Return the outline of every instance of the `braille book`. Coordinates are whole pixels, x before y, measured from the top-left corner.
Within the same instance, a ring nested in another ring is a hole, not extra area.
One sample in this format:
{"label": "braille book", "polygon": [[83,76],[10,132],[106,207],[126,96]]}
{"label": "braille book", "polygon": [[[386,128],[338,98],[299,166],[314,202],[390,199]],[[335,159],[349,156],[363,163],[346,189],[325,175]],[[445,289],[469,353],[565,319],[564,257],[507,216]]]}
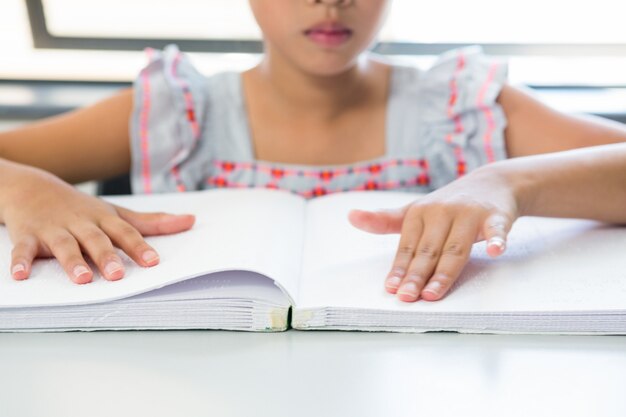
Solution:
{"label": "braille book", "polygon": [[470,260],[451,292],[442,301],[403,303],[384,290],[384,282],[397,248],[400,235],[372,235],[352,227],[346,217],[351,208],[371,209],[400,207],[420,197],[416,194],[393,192],[350,192],[329,195],[309,200],[279,190],[225,190],[111,198],[111,202],[137,210],[196,214],[198,220],[192,230],[175,235],[146,238],[160,252],[161,264],[151,268],[139,267],[121,253],[128,269],[122,281],[108,282],[96,274],[93,283],[78,285],[71,282],[55,259],[36,260],[30,279],[16,282],[9,275],[11,244],[5,227],[0,228],[0,331],[128,330],[133,329],[218,329],[252,331],[281,331],[288,328],[410,332],[447,331],[482,333],[545,333],[626,334],[626,228],[582,220],[522,218],[513,227],[505,255],[493,260],[486,255],[484,243],[475,243]]}

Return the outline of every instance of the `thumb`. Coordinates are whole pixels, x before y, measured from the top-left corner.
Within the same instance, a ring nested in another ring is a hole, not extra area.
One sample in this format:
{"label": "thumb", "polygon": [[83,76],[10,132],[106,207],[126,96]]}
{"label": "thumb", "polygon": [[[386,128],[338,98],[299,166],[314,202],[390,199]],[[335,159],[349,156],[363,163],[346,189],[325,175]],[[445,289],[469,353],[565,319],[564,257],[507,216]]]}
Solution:
{"label": "thumb", "polygon": [[490,256],[495,257],[500,256],[506,249],[507,236],[512,227],[513,221],[507,216],[500,214],[492,214],[484,221],[482,233],[487,244],[487,252]]}
{"label": "thumb", "polygon": [[350,223],[355,227],[370,233],[381,234],[400,233],[407,208],[406,206],[400,209],[374,211],[356,210],[351,210],[348,216]]}
{"label": "thumb", "polygon": [[165,213],[139,213],[122,207],[114,206],[120,217],[138,230],[143,236],[172,234],[188,230],[192,227],[195,221],[195,216],[191,215],[177,215]]}

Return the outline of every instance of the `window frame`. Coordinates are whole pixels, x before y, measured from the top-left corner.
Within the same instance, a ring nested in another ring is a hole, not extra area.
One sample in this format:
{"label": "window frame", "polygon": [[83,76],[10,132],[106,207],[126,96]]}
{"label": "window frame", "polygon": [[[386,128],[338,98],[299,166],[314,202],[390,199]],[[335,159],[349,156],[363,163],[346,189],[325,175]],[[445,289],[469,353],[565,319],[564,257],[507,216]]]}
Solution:
{"label": "window frame", "polygon": [[[70,49],[132,51],[141,50],[147,47],[161,49],[170,44],[175,43],[183,50],[190,52],[219,53],[249,53],[258,54],[264,50],[261,40],[208,39],[129,38],[83,37],[56,36],[49,32],[42,0],[25,0],[33,39],[34,47],[38,49]],[[532,43],[525,44],[497,43],[480,43],[483,49],[488,55],[547,56],[626,56],[626,44],[581,44],[577,43],[561,44],[548,43],[544,44]],[[380,42],[374,47],[374,52],[386,55],[437,55],[449,50],[471,45],[464,43],[421,43],[399,42]]]}

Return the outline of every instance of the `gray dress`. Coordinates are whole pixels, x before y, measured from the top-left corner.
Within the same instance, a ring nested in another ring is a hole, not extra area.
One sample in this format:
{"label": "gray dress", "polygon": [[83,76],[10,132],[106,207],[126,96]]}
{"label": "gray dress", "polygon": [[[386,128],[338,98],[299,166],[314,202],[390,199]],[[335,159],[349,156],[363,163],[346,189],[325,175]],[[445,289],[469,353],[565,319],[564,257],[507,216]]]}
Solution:
{"label": "gray dress", "polygon": [[245,106],[240,73],[227,72],[208,77],[202,76],[174,45],[161,52],[149,50],[150,62],[135,81],[135,102],[130,126],[132,159],[131,182],[133,193],[160,193],[226,187],[251,188],[258,187],[288,190],[308,198],[335,192],[354,190],[395,190],[427,192],[446,184],[478,166],[506,157],[504,137],[506,118],[496,100],[506,78],[506,64],[484,56],[477,46],[446,52],[427,72],[411,66],[393,66],[387,110],[386,131],[386,153],[383,157],[348,165],[314,166],[288,164],[257,160],[254,154]]}

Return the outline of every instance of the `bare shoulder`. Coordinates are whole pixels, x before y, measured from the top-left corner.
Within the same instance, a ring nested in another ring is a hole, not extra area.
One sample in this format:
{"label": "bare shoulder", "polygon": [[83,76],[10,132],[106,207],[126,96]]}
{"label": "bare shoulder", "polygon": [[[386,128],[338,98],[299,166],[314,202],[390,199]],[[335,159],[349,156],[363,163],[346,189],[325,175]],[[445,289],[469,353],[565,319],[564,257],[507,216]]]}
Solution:
{"label": "bare shoulder", "polygon": [[507,119],[507,127],[505,133],[507,151],[509,156],[513,157],[552,152],[597,145],[622,142],[626,141],[626,126],[621,124],[594,117],[568,114],[557,111],[544,103],[527,91],[507,84],[502,89],[498,99]]}

